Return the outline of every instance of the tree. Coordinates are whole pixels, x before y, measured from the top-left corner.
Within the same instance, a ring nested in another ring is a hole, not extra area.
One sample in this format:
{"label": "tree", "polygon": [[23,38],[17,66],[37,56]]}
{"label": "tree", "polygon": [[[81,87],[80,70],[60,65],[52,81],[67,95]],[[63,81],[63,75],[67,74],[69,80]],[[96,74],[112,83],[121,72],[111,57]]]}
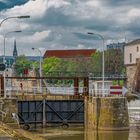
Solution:
{"label": "tree", "polygon": [[43,64],[42,62],[42,67],[44,75],[46,76],[51,72],[57,71],[59,69],[57,69],[60,65],[60,59],[55,57],[52,57],[44,59]]}
{"label": "tree", "polygon": [[26,69],[30,70],[31,68],[31,62],[23,55],[19,56],[16,58],[15,66],[14,64],[15,71],[17,76],[22,75],[24,75],[24,70],[28,70]]}
{"label": "tree", "polygon": [[100,51],[97,52],[91,55],[93,56],[91,56],[92,58],[91,64],[92,68],[91,67],[92,70],[91,71],[93,72],[95,76],[100,76],[102,72],[102,52],[98,52]]}
{"label": "tree", "polygon": [[[74,76],[74,73],[78,74],[77,76],[81,75],[83,73],[85,74],[94,73],[94,76],[101,76],[102,72],[102,52],[99,51],[91,55],[91,57],[87,58],[85,58],[81,56],[74,57],[74,59],[62,59],[54,57],[52,57],[44,59],[43,64],[43,74],[47,76],[50,72],[54,72],[57,74],[56,72],[59,72],[64,74],[61,76]],[[105,50],[104,55],[105,53],[105,75],[107,76],[113,74],[123,74],[125,73],[125,69],[123,61],[123,52],[119,49],[108,49],[110,50]]]}
{"label": "tree", "polygon": [[[123,58],[124,56],[123,57],[123,52],[119,49],[107,49],[109,50],[105,50],[104,55],[105,53],[105,75],[107,76],[113,74],[125,74],[125,70]],[[99,74],[100,73],[102,73],[102,52],[96,52],[96,53],[92,55],[92,70],[95,75],[95,76]]]}
{"label": "tree", "polygon": [[120,50],[122,49],[108,49],[110,50],[106,50],[105,53],[105,69],[106,73],[113,74],[123,74],[125,73],[124,60],[123,62],[124,58],[124,55],[122,51]]}

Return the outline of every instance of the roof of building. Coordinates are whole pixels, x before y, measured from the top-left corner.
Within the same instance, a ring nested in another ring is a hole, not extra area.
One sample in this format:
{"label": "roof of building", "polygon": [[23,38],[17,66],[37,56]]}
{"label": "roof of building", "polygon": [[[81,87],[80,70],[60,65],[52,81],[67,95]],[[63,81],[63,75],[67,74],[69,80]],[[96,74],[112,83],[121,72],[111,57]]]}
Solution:
{"label": "roof of building", "polygon": [[52,57],[65,58],[69,58],[78,56],[89,57],[94,53],[96,52],[96,49],[76,49],[78,50],[74,49],[76,50],[72,49],[74,50],[47,50],[44,55],[44,58],[48,57]]}
{"label": "roof of building", "polygon": [[133,45],[140,44],[140,39],[135,39],[137,40],[134,40],[126,44],[125,46]]}

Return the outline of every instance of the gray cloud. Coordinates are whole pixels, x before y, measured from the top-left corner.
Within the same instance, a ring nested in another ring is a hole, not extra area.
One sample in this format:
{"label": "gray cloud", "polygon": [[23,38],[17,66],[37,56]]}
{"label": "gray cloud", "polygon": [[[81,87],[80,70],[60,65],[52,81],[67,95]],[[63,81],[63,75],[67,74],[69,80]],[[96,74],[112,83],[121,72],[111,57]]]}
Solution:
{"label": "gray cloud", "polygon": [[[108,40],[112,39],[115,40],[121,39],[125,36],[129,38],[138,38],[140,35],[140,28],[139,26],[140,18],[139,14],[140,10],[139,5],[140,7],[140,1],[138,0],[81,0],[61,0],[64,2],[68,2],[68,4],[62,4],[59,6],[54,6],[50,5],[48,9],[43,7],[45,9],[41,14],[36,17],[33,16],[30,20],[26,21],[21,21],[29,26],[25,28],[25,32],[30,32],[31,37],[34,33],[32,32],[41,32],[44,30],[50,30],[51,32],[48,37],[42,39],[42,42],[34,43],[28,45],[32,46],[44,47],[48,49],[76,48],[79,44],[83,44],[85,48],[94,46],[97,47],[100,45],[99,40],[95,37],[88,36],[84,34],[88,31],[95,32],[103,35]],[[22,50],[23,53],[28,51],[24,49],[27,45],[29,43],[25,41],[25,43],[21,44],[22,47],[25,46]],[[53,1],[58,3],[60,1],[58,0]],[[26,7],[24,11],[27,11],[28,7]],[[6,13],[4,10],[3,15]],[[39,0],[44,1],[46,0]]]}
{"label": "gray cloud", "polygon": [[104,1],[106,0],[101,0],[104,4],[115,7],[116,6],[123,6],[130,5],[132,6],[135,5],[133,6],[140,5],[139,1],[140,2],[139,0],[108,0]]}

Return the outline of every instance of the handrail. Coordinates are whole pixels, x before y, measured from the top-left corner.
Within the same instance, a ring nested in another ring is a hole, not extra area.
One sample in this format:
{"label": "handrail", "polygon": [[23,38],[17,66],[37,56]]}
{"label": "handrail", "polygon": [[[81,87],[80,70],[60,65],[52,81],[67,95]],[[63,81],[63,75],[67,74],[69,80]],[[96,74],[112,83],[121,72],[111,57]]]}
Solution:
{"label": "handrail", "polygon": [[[3,115],[6,117],[7,113],[1,110],[0,111],[0,115]],[[2,113],[3,114],[1,114],[1,113]]]}
{"label": "handrail", "polygon": [[1,110],[0,111],[0,115],[2,118],[3,119],[0,121],[4,121],[2,120],[6,117],[7,113]]}

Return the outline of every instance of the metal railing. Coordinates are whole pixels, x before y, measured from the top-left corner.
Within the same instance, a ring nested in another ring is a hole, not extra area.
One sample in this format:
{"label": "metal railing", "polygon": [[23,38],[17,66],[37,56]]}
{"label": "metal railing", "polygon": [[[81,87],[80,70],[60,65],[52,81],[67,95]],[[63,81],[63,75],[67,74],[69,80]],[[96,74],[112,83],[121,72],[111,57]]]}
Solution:
{"label": "metal railing", "polygon": [[89,96],[105,96],[110,94],[110,89],[93,89],[89,90]]}
{"label": "metal railing", "polygon": [[6,117],[7,113],[1,110],[0,111],[1,120],[2,122],[5,117]]}
{"label": "metal railing", "polygon": [[18,95],[23,94],[23,93],[28,95],[29,93],[29,95],[34,94],[34,95],[39,94],[45,94],[60,95],[74,95],[77,90],[79,95],[85,95],[83,94],[88,93],[89,96],[105,96],[110,94],[110,89],[96,89],[98,90],[88,88],[86,87],[63,87],[55,86],[57,87],[52,86],[51,88],[51,86],[47,87],[41,87],[41,91],[40,92],[40,87],[36,87],[28,88],[20,89],[22,88],[15,86],[13,86],[10,88],[5,89],[5,92],[7,96]]}
{"label": "metal railing", "polygon": [[13,95],[28,94],[26,95],[30,94],[28,95],[35,94],[33,95],[41,94],[45,94],[60,95],[74,95],[77,90],[79,94],[79,95],[83,95],[84,93],[88,91],[88,88],[84,87],[80,87],[76,88],[72,87],[57,87],[59,86],[55,87],[41,87],[41,91],[40,88],[40,87],[25,88],[21,89],[21,88],[17,86],[13,86],[10,88],[6,88],[5,90],[6,96],[10,96],[9,97]]}

